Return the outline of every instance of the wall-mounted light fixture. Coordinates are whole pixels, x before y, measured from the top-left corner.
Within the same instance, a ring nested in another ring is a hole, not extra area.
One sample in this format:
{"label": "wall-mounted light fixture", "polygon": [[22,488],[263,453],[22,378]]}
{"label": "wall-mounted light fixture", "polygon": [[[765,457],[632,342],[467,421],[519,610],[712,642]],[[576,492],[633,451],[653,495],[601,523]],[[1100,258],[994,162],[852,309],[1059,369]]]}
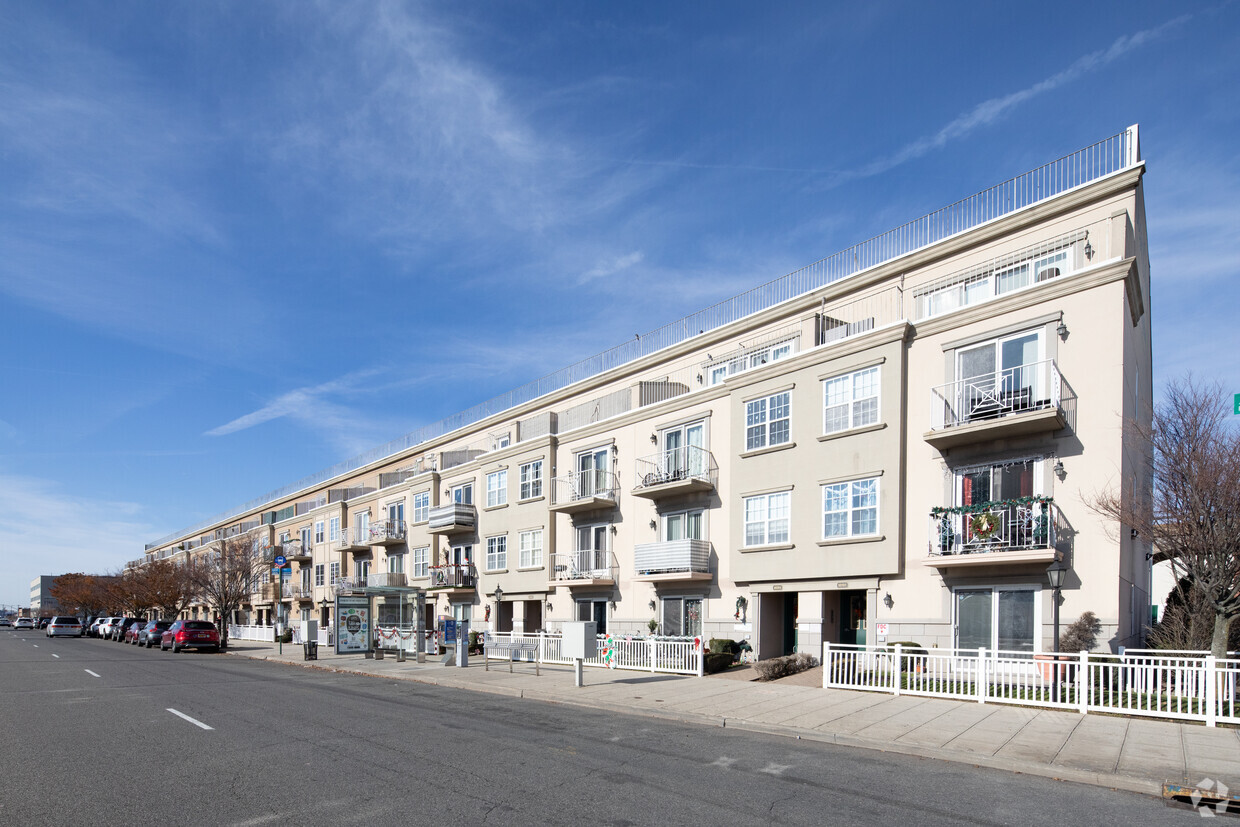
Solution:
{"label": "wall-mounted light fixture", "polygon": [[889,592],[884,595],[883,602],[884,606],[889,610],[893,608],[894,600]]}
{"label": "wall-mounted light fixture", "polygon": [[544,601],[544,607],[546,612],[549,613],[552,611],[552,606],[551,601],[548,599]]}
{"label": "wall-mounted light fixture", "polygon": [[610,530],[610,532],[614,535],[618,533],[618,529],[616,525],[614,523],[609,526]]}
{"label": "wall-mounted light fixture", "polygon": [[653,531],[653,529],[657,529],[657,522],[655,519],[651,519],[650,522],[650,527]]}
{"label": "wall-mounted light fixture", "polygon": [[1069,334],[1069,330],[1064,322],[1061,318],[1057,327],[1057,333],[1062,340],[1066,340]]}
{"label": "wall-mounted light fixture", "polygon": [[1084,248],[1084,253],[1087,259],[1092,259],[1094,251],[1092,246],[1089,240],[1087,238]]}
{"label": "wall-mounted light fixture", "polygon": [[651,611],[655,611],[657,606],[655,599],[651,599],[648,604],[648,606]]}
{"label": "wall-mounted light fixture", "polygon": [[703,384],[703,376],[700,372],[696,376],[697,381],[698,385]]}
{"label": "wall-mounted light fixture", "polygon": [[1066,477],[1066,473],[1064,465],[1061,459],[1058,459],[1052,469],[1061,482]]}
{"label": "wall-mounted light fixture", "polygon": [[653,444],[657,443],[657,436],[655,433],[651,433],[650,438],[650,442]]}

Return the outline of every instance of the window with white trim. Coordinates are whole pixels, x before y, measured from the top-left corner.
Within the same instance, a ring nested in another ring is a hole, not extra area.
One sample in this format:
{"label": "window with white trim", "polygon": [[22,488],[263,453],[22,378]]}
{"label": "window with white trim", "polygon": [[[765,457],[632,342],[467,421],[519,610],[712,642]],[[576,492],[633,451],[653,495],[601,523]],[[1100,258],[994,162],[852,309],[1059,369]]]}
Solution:
{"label": "window with white trim", "polygon": [[503,469],[487,475],[487,506],[492,507],[502,505],[507,503],[507,470]]}
{"label": "window with white trim", "polygon": [[754,450],[770,446],[774,446],[790,442],[790,390],[746,402],[746,450]]}
{"label": "window with white trim", "polygon": [[877,477],[825,485],[822,486],[823,511],[823,539],[835,539],[878,535],[878,500],[879,482]]}
{"label": "window with white trim", "polygon": [[371,561],[357,561],[357,575],[360,581],[363,582],[369,577],[371,568]]}
{"label": "window with white trim", "polygon": [[519,532],[519,567],[524,568],[543,566],[543,529],[534,529],[525,531]]}
{"label": "window with white trim", "polygon": [[542,475],[543,459],[538,459],[521,465],[519,471],[519,483],[520,487],[519,494],[520,499],[524,500],[538,497],[542,495]]}
{"label": "window with white trim", "polygon": [[340,530],[341,521],[339,516],[334,516],[329,519],[329,540],[335,542],[339,540],[341,535]]}
{"label": "window with white trim", "polygon": [[784,340],[746,350],[743,349],[723,358],[717,362],[709,364],[706,368],[710,385],[718,384],[730,376],[788,357],[796,351],[798,340],[795,336]]}
{"label": "window with white trim", "polygon": [[832,378],[824,381],[824,435],[874,424],[879,421],[879,366],[869,368]]}
{"label": "window with white trim", "polygon": [[325,568],[324,564],[316,564],[314,567],[314,585],[317,587],[321,587],[325,585]]}
{"label": "window with white trim", "polygon": [[790,492],[784,491],[744,498],[743,505],[745,547],[785,543],[789,541],[790,508]]}
{"label": "window with white trim", "polygon": [[429,492],[421,492],[413,495],[413,506],[412,513],[414,522],[425,522],[429,520],[430,498]]}
{"label": "window with white trim", "polygon": [[341,574],[341,565],[339,561],[329,563],[329,574],[331,583],[335,583]]}
{"label": "window with white trim", "polygon": [[412,550],[412,577],[417,578],[429,577],[429,547],[420,547]]}
{"label": "window with white trim", "polygon": [[488,571],[502,570],[507,568],[506,548],[507,535],[498,535],[500,536],[488,537],[486,541],[486,567]]}
{"label": "window with white trim", "polygon": [[386,506],[389,521],[393,524],[393,527],[398,527],[400,523],[403,523],[405,514],[405,504],[403,499],[398,501],[391,503]]}
{"label": "window with white trim", "polygon": [[312,536],[312,531],[311,527],[307,526],[300,529],[300,535],[303,551],[308,554],[313,550]]}
{"label": "window with white trim", "polygon": [[466,504],[473,504],[473,481],[455,486],[451,489],[452,499],[453,503]]}
{"label": "window with white trim", "polygon": [[325,526],[324,521],[320,520],[315,522],[314,529],[315,543],[317,544],[325,542]]}
{"label": "window with white trim", "polygon": [[392,554],[387,557],[388,573],[403,573],[405,568],[404,559],[404,554]]}

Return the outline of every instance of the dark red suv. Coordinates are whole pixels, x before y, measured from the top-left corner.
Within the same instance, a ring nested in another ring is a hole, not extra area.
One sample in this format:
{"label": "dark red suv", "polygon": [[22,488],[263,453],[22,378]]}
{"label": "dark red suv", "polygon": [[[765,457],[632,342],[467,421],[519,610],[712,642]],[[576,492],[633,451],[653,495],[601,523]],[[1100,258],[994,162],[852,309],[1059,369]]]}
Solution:
{"label": "dark red suv", "polygon": [[206,648],[218,652],[220,648],[220,636],[215,624],[209,621],[197,620],[176,620],[162,635],[160,645],[161,650],[166,650],[170,648],[175,653],[187,648],[201,649]]}

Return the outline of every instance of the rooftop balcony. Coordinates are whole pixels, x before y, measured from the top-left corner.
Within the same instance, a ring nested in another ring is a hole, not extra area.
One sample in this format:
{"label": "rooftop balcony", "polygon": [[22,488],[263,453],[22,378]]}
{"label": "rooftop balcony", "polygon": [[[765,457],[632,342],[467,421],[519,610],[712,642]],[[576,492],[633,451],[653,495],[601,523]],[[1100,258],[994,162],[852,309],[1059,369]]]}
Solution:
{"label": "rooftop balcony", "polygon": [[636,545],[634,549],[635,569],[635,580],[649,582],[667,582],[709,580],[713,578],[710,562],[711,546],[709,541],[697,539],[682,539],[670,541]]}
{"label": "rooftop balcony", "polygon": [[601,586],[610,586],[616,583],[617,568],[613,555],[608,550],[586,549],[567,553],[552,553],[552,579],[556,584],[580,587]]}
{"label": "rooftop balcony", "polygon": [[1018,499],[988,502],[974,505],[933,509],[929,516],[929,558],[926,564],[941,569],[984,565],[1027,564],[1047,565],[1061,558],[1056,546],[1060,514],[1049,497],[1024,497]]}
{"label": "rooftop balcony", "polygon": [[477,510],[474,505],[465,503],[451,503],[446,505],[437,506],[430,509],[428,531],[433,534],[449,534],[473,532],[477,527]]}
{"label": "rooftop balcony", "polygon": [[1069,386],[1063,381],[1053,360],[1045,360],[941,385],[931,390],[931,430],[924,435],[925,442],[940,450],[973,442],[1056,431],[1065,427],[1068,422],[1068,409],[1076,399]]}
{"label": "rooftop balcony", "polygon": [[718,466],[710,451],[696,446],[683,446],[636,460],[635,473],[637,484],[632,493],[637,496],[653,499],[699,491],[713,490],[717,484]]}
{"label": "rooftop balcony", "polygon": [[575,472],[552,479],[552,502],[550,506],[551,511],[563,513],[573,513],[590,510],[616,507],[618,490],[616,476],[613,472],[597,470]]}

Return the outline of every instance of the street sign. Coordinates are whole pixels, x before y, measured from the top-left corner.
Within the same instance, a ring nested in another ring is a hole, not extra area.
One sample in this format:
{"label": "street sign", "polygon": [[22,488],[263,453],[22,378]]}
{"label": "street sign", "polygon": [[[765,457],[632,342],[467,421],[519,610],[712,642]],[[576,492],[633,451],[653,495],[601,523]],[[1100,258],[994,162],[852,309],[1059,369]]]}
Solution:
{"label": "street sign", "polygon": [[1234,415],[1240,415],[1240,393],[1234,394]]}
{"label": "street sign", "polygon": [[282,568],[286,567],[287,563],[287,559],[283,555],[279,555],[274,558],[275,568]]}

